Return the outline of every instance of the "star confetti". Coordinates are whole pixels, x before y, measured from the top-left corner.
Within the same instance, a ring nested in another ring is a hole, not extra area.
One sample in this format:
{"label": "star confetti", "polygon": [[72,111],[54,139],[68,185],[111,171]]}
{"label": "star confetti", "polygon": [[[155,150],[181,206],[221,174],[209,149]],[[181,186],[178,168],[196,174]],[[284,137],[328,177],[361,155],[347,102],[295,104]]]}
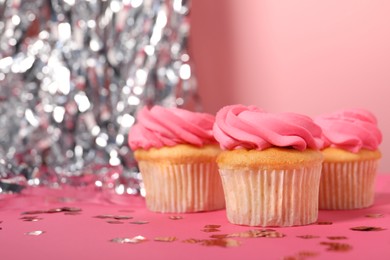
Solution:
{"label": "star confetti", "polygon": [[352,246],[348,244],[335,242],[322,242],[319,244],[328,246],[327,249],[329,251],[342,252],[346,252],[352,250]]}
{"label": "star confetti", "polygon": [[354,227],[350,228],[351,230],[358,231],[381,231],[385,230],[384,228],[371,226],[356,226],[358,227]]}

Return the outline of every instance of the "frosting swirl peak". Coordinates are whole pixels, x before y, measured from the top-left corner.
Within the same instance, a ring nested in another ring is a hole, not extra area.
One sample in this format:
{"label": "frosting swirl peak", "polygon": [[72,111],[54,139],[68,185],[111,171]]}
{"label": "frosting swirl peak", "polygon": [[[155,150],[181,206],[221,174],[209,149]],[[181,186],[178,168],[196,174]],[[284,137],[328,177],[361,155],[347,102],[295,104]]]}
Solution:
{"label": "frosting swirl peak", "polygon": [[293,113],[268,113],[257,107],[253,106],[232,105],[225,107],[218,111],[213,129],[215,138],[219,142],[222,149],[229,150],[244,148],[245,149],[252,149],[263,150],[270,147],[290,147],[301,151],[309,148],[318,150],[322,148],[323,142],[321,139],[321,128],[313,122],[311,118],[304,115]]}
{"label": "frosting swirl peak", "polygon": [[346,109],[337,111],[329,114],[325,114],[318,116],[313,120],[322,127],[323,131],[322,137],[325,143],[325,147],[334,147],[349,151],[354,153],[358,152],[362,149],[375,150],[377,149],[382,140],[382,134],[377,125],[377,119],[372,113],[364,109]]}
{"label": "frosting swirl peak", "polygon": [[150,109],[146,107],[142,108],[137,116],[137,123],[130,129],[128,141],[130,148],[134,150],[141,148],[147,150],[153,147],[158,148],[165,146],[173,146],[179,144],[190,144],[196,146],[202,146],[207,144],[216,143],[212,131],[212,127],[215,120],[215,117],[209,114],[194,112],[178,108],[167,108],[159,106],[155,106]]}

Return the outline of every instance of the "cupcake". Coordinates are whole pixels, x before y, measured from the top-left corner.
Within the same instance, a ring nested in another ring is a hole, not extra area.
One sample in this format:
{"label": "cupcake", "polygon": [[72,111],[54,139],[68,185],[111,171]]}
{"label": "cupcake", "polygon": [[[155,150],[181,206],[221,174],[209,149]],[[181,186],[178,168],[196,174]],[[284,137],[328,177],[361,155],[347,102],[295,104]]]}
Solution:
{"label": "cupcake", "polygon": [[176,213],[208,211],[225,208],[225,203],[222,186],[216,162],[216,157],[220,153],[220,149],[213,136],[212,128],[215,118],[211,114],[193,112],[178,108],[166,108],[159,106],[155,106],[150,109],[146,108],[141,109],[137,117],[137,123],[130,129],[128,141],[139,167],[144,184],[146,204],[149,210],[162,213],[169,212]]}
{"label": "cupcake", "polygon": [[319,186],[323,156],[319,150],[322,146],[321,133],[321,128],[315,124],[311,118],[303,115],[292,113],[267,113],[254,106],[233,105],[225,107],[218,111],[213,129],[215,137],[223,150],[217,160],[225,194],[227,218],[232,224],[255,226],[284,226],[305,225],[315,222],[318,217],[318,198]]}
{"label": "cupcake", "polygon": [[382,135],[377,125],[377,120],[373,114],[368,111],[361,109],[347,109],[328,114],[318,116],[314,120],[323,130],[323,138],[325,145],[323,150],[324,160],[320,185],[319,200],[319,209],[355,209],[368,207],[372,205],[374,200],[374,184],[378,162],[381,157],[378,147],[382,140]]}

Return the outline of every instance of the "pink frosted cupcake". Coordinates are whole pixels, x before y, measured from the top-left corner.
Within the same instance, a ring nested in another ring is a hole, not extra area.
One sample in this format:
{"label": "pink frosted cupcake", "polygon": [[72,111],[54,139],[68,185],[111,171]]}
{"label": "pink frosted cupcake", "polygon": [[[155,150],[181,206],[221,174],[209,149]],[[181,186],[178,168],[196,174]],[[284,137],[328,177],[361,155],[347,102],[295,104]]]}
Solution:
{"label": "pink frosted cupcake", "polygon": [[225,193],[227,217],[230,222],[234,224],[256,226],[283,226],[304,225],[316,222],[318,215],[318,199],[319,185],[323,156],[318,149],[322,147],[321,130],[309,117],[293,113],[267,113],[253,106],[232,105],[223,108],[217,113],[214,128],[214,135],[224,151],[218,156],[217,161]]}
{"label": "pink frosted cupcake", "polygon": [[323,150],[324,160],[320,185],[319,206],[320,209],[353,209],[364,208],[372,205],[374,200],[374,183],[376,175],[378,161],[382,157],[378,147],[382,139],[382,135],[377,126],[377,121],[374,115],[368,111],[361,109],[350,109],[335,112],[331,114],[321,115],[314,119],[316,123],[322,127],[325,146]]}
{"label": "pink frosted cupcake", "polygon": [[192,112],[177,108],[166,108],[159,106],[155,106],[150,109],[144,108],[139,112],[136,125],[134,125],[129,133],[129,144],[134,153],[135,158],[138,162],[146,193],[145,197],[148,210],[159,212],[174,212],[172,213],[207,211],[225,208],[225,203],[222,186],[216,163],[216,157],[220,153],[220,149],[213,136],[212,129],[215,118],[210,114]]}

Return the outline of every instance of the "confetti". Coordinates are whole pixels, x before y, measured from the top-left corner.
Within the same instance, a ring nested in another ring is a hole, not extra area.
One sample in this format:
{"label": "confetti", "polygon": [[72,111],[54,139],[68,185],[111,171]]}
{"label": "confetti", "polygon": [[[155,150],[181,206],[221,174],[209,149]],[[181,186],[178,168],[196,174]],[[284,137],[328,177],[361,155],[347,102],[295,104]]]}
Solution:
{"label": "confetti", "polygon": [[32,211],[26,211],[21,213],[21,214],[26,215],[33,215],[45,213],[45,211],[39,210],[34,210]]}
{"label": "confetti", "polygon": [[163,242],[172,242],[177,240],[177,238],[175,237],[156,237],[155,236],[154,241]]}
{"label": "confetti", "polygon": [[113,224],[124,224],[124,222],[116,220],[109,220],[105,222],[108,222],[106,223]]}
{"label": "confetti", "polygon": [[204,228],[206,229],[202,229],[201,231],[206,232],[216,232],[221,231],[219,229],[215,228]]}
{"label": "confetti", "polygon": [[129,216],[113,216],[114,219],[119,220],[124,220],[133,219],[133,217]]}
{"label": "confetti", "polygon": [[113,218],[114,216],[115,215],[103,214],[105,215],[100,215],[94,216],[94,218],[98,218],[103,219]]}
{"label": "confetti", "polygon": [[43,219],[37,216],[23,216],[25,217],[21,217],[20,219],[27,222],[35,222]]}
{"label": "confetti", "polygon": [[45,233],[45,231],[37,230],[34,231],[26,232],[25,235],[37,236],[41,235]]}
{"label": "confetti", "polygon": [[209,237],[211,238],[213,238],[220,239],[226,238],[230,235],[227,234],[214,234]]}
{"label": "confetti", "polygon": [[169,216],[169,219],[174,220],[180,220],[184,218],[181,216]]}
{"label": "confetti", "polygon": [[201,241],[201,245],[206,246],[212,246],[229,247],[236,247],[240,245],[240,242],[236,240],[232,239],[213,239],[209,240],[203,240]]}
{"label": "confetti", "polygon": [[189,238],[191,239],[187,239],[182,241],[183,243],[187,243],[194,244],[202,242],[204,240]]}
{"label": "confetti", "polygon": [[348,238],[345,236],[328,236],[327,238],[331,240],[344,240]]}
{"label": "confetti", "polygon": [[320,238],[320,236],[312,235],[301,235],[296,237],[299,237],[297,238],[307,239],[311,239]]}
{"label": "confetti", "polygon": [[354,227],[350,228],[351,230],[358,231],[381,231],[385,230],[384,228],[371,226],[357,226],[359,227]]}
{"label": "confetti", "polygon": [[322,242],[319,244],[328,246],[327,249],[329,251],[342,252],[346,252],[352,250],[352,246],[348,244],[335,242]]}
{"label": "confetti", "polygon": [[299,251],[297,255],[301,258],[299,259],[302,259],[302,257],[311,257],[318,256],[319,254],[318,252],[310,251],[301,251],[300,253]]}
{"label": "confetti", "polygon": [[319,225],[332,225],[333,223],[329,221],[320,221],[316,223]]}
{"label": "confetti", "polygon": [[216,225],[210,224],[212,225],[206,225],[203,227],[207,229],[210,228],[219,228],[222,226],[220,225]]}
{"label": "confetti", "polygon": [[141,236],[136,236],[132,238],[126,238],[128,237],[122,238],[114,238],[108,241],[115,243],[124,244],[126,243],[135,244],[136,244],[147,241],[147,239],[145,237]]}
{"label": "confetti", "polygon": [[285,236],[285,235],[274,230],[270,229],[260,229],[262,230],[255,229],[257,230],[251,230],[243,232],[235,233],[228,235],[228,237],[233,237],[252,238],[262,237],[271,238],[281,238]]}
{"label": "confetti", "polygon": [[380,218],[384,216],[383,214],[379,213],[373,213],[369,214],[366,214],[365,217],[370,218]]}
{"label": "confetti", "polygon": [[150,222],[148,221],[133,221],[128,223],[133,224],[137,224],[138,225],[147,224]]}

